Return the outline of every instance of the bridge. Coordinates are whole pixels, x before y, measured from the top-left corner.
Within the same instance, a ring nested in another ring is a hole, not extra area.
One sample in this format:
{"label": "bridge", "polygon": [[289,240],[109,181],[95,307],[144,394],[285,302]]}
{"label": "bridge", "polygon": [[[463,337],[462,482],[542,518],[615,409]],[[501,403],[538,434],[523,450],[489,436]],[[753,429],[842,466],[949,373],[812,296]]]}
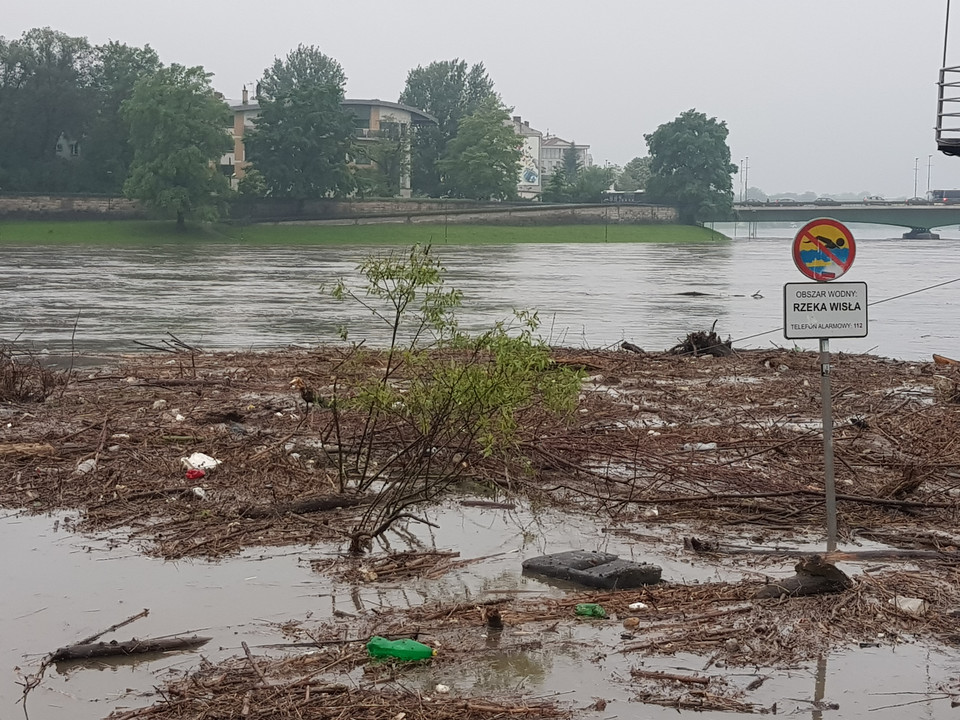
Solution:
{"label": "bridge", "polygon": [[766,203],[734,203],[735,219],[740,222],[752,223],[765,222],[805,222],[820,217],[829,217],[843,222],[891,225],[910,229],[902,237],[907,238],[933,237],[932,229],[952,225],[960,225],[960,204],[951,205],[935,204],[909,204],[904,202],[874,203],[842,203],[832,204],[810,203],[796,203],[784,204],[773,201]]}

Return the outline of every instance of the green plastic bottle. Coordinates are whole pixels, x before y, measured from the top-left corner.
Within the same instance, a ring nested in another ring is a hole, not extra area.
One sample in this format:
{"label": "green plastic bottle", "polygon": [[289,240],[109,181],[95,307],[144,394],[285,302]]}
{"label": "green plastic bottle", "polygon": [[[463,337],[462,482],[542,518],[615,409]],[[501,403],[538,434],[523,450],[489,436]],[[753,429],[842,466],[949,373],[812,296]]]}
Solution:
{"label": "green plastic bottle", "polygon": [[373,636],[366,645],[369,656],[376,658],[392,658],[407,661],[411,661],[428,659],[436,655],[436,650],[426,645],[410,639],[391,640],[378,636]]}
{"label": "green plastic bottle", "polygon": [[601,618],[606,618],[607,614],[600,604],[593,603],[582,603],[576,605],[575,614],[579,616]]}

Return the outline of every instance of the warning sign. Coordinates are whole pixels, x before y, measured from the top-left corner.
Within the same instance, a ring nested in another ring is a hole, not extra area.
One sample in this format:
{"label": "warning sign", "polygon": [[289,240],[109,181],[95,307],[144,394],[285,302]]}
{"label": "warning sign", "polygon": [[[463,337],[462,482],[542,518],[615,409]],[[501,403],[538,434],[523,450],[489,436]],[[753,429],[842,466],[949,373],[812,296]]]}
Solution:
{"label": "warning sign", "polygon": [[793,258],[798,269],[807,277],[819,282],[829,281],[841,277],[851,266],[855,258],[856,248],[853,236],[847,227],[838,221],[827,218],[820,218],[809,222],[797,233],[793,245]]}
{"label": "warning sign", "polygon": [[784,287],[784,334],[787,339],[834,338],[847,338],[866,337],[868,333],[867,316],[868,299],[866,283],[839,282],[826,285],[815,283],[787,283]]}

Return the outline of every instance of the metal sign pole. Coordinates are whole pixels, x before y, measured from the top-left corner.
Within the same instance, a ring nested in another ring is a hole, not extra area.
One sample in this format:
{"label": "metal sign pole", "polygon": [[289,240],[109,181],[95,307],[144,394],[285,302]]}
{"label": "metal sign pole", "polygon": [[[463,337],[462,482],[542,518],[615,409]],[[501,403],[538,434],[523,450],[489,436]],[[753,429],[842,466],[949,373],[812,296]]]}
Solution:
{"label": "metal sign pole", "polygon": [[819,338],[821,373],[822,414],[822,423],[825,477],[825,492],[827,519],[827,552],[835,551],[837,547],[837,522],[834,468],[833,433],[832,407],[830,373],[830,359],[829,338]]}

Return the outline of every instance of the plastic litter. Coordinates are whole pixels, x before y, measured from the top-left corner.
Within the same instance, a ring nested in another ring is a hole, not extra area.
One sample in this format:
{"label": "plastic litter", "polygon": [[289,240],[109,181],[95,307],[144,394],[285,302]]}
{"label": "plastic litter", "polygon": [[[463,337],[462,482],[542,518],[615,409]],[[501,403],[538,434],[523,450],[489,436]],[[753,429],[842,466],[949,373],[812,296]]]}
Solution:
{"label": "plastic litter", "polygon": [[601,618],[606,618],[607,614],[600,604],[592,603],[581,603],[576,605],[575,609],[575,613],[577,616]]}
{"label": "plastic litter", "polygon": [[197,468],[191,468],[187,470],[185,475],[187,480],[196,480],[205,477],[206,473],[204,470]]}
{"label": "plastic litter", "polygon": [[83,475],[96,471],[97,467],[97,463],[95,459],[90,458],[83,461],[78,464],[75,471],[76,474]]}
{"label": "plastic litter", "polygon": [[207,494],[204,488],[197,486],[198,487],[193,487],[191,491],[195,497],[202,500],[207,498]]}
{"label": "plastic litter", "polygon": [[391,640],[378,636],[374,636],[368,642],[366,647],[369,655],[375,658],[390,658],[407,661],[412,661],[430,659],[436,654],[436,650],[426,645],[410,639]]}
{"label": "plastic litter", "polygon": [[918,598],[912,598],[900,596],[896,596],[887,601],[899,610],[912,615],[920,616],[926,614],[929,608],[929,603],[925,600]]}
{"label": "plastic litter", "polygon": [[631,603],[628,607],[630,610],[635,611],[646,609],[647,605],[641,602],[634,602],[636,603]]}
{"label": "plastic litter", "polygon": [[450,691],[450,687],[444,684],[437,684],[434,689],[435,692],[439,694],[448,694]]}
{"label": "plastic litter", "polygon": [[195,469],[207,471],[213,470],[219,466],[222,462],[210,456],[203,453],[194,453],[187,457],[181,458],[181,462],[189,469]]}
{"label": "plastic litter", "polygon": [[704,443],[699,442],[695,443],[687,443],[682,446],[682,451],[711,451],[717,449],[717,443],[712,442],[710,443]]}

